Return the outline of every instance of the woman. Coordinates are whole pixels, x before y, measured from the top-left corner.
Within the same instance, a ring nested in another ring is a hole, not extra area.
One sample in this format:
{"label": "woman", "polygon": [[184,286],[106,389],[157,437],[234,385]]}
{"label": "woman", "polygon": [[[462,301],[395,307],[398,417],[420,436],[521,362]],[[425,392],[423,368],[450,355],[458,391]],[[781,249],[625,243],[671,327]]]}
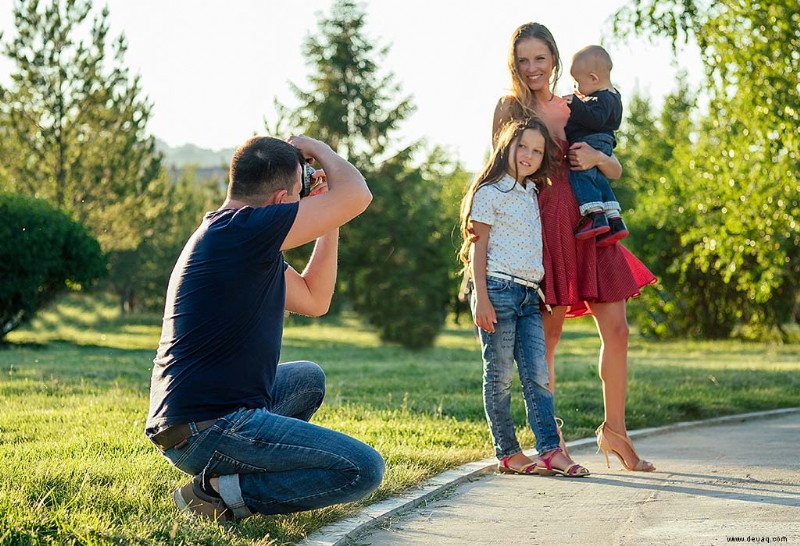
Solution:
{"label": "woman", "polygon": [[620,178],[622,168],[616,158],[597,151],[584,143],[576,143],[568,151],[564,129],[570,113],[566,101],[552,92],[562,69],[557,47],[550,31],[539,23],[528,23],[518,28],[513,36],[509,53],[508,65],[512,80],[512,94],[501,98],[495,110],[493,125],[493,140],[507,121],[535,116],[542,119],[566,153],[562,168],[551,178],[552,184],[540,194],[541,215],[544,235],[545,301],[553,307],[552,315],[544,315],[546,349],[551,391],[555,384],[554,358],[565,318],[592,314],[602,342],[599,361],[599,372],[603,389],[605,420],[597,429],[598,444],[607,456],[611,450],[628,470],[653,471],[655,467],[638,456],[627,434],[625,419],[628,331],[625,300],[639,295],[640,288],[657,280],[635,256],[618,244],[598,249],[593,239],[577,240],[573,232],[581,218],[569,182],[567,167],[581,171],[596,166],[610,179]]}

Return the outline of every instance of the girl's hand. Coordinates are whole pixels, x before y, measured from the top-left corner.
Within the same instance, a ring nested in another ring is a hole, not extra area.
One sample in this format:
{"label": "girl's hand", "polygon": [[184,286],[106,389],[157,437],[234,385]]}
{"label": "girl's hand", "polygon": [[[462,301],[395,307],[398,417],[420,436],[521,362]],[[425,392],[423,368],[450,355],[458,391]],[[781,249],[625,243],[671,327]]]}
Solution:
{"label": "girl's hand", "polygon": [[489,300],[479,297],[476,302],[475,323],[479,328],[489,333],[494,333],[495,329],[494,325],[497,323],[496,314],[493,306]]}
{"label": "girl's hand", "polygon": [[598,166],[607,156],[601,152],[593,148],[588,144],[584,142],[576,142],[570,146],[567,156],[571,170],[582,171]]}

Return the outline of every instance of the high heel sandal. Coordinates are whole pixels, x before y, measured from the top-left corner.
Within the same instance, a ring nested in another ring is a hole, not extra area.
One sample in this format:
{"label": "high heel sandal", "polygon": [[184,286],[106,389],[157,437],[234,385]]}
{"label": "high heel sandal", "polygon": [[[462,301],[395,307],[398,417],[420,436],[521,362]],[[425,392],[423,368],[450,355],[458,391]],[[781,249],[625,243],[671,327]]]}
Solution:
{"label": "high heel sandal", "polygon": [[557,425],[557,430],[559,438],[559,446],[562,451],[567,457],[571,459],[567,449],[565,441],[562,434],[562,429],[564,425],[564,421],[558,417],[554,417]]}
{"label": "high heel sandal", "polygon": [[[640,458],[633,447],[631,440],[625,435],[620,434],[610,429],[605,421],[597,428],[595,433],[597,437],[598,452],[602,450],[604,454],[608,468],[610,468],[608,455],[609,451],[617,457],[625,468],[630,471],[653,472],[656,468],[652,463]],[[636,464],[630,465],[618,451],[612,448],[606,436],[610,434],[612,438],[618,439],[626,444],[636,459]]]}

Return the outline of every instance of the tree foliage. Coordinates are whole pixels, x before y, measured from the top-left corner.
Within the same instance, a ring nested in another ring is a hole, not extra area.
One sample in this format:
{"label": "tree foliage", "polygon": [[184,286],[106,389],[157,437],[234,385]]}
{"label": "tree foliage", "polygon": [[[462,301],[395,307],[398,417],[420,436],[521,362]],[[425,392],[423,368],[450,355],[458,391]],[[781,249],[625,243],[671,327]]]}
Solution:
{"label": "tree foliage", "polygon": [[[652,199],[671,225],[679,251],[663,266],[671,283],[663,283],[674,302],[674,313],[665,312],[669,321],[681,315],[688,317],[679,332],[721,338],[743,325],[764,331],[779,326],[796,312],[796,297],[800,288],[800,146],[800,79],[800,8],[795,0],[725,0],[711,4],[692,0],[637,0],[616,14],[616,33],[624,35],[634,32],[671,39],[676,51],[691,38],[699,44],[707,76],[706,89],[710,98],[708,112],[701,114],[692,135],[676,132],[680,140],[671,140],[671,128],[663,124],[661,137],[673,152],[666,160],[654,153],[664,179]],[[689,123],[683,113],[667,106],[667,110]]]}
{"label": "tree foliage", "polygon": [[363,161],[382,156],[390,142],[389,135],[415,110],[410,97],[395,100],[401,89],[391,73],[382,74],[378,61],[389,51],[386,47],[378,48],[373,40],[365,34],[366,14],[353,0],[337,0],[332,5],[330,15],[319,19],[317,32],[308,36],[303,44],[303,54],[313,68],[306,82],[311,89],[305,90],[300,86],[291,83],[291,88],[303,106],[295,112],[296,123],[307,132],[326,142],[336,151],[348,159]]}
{"label": "tree foliage", "polygon": [[145,132],[152,106],[142,96],[139,77],[131,77],[123,61],[127,46],[123,36],[113,40],[109,35],[108,9],[93,16],[90,0],[16,0],[13,13],[16,34],[0,46],[15,67],[9,86],[0,88],[0,156],[3,160],[0,183],[4,189],[45,199],[87,226],[109,256],[113,286],[129,309],[134,301],[133,286],[141,286],[141,273],[154,265],[150,238],[162,234],[155,226],[168,222],[173,213],[170,199],[171,185],[161,165],[161,155],[156,151],[154,138]]}
{"label": "tree foliage", "polygon": [[365,34],[366,14],[352,0],[336,0],[329,16],[320,17],[318,31],[307,38],[303,49],[312,67],[308,90],[292,86],[302,105],[294,112],[281,108],[281,119],[292,121],[295,129],[325,141],[356,165],[365,176],[374,194],[373,203],[366,213],[341,229],[339,290],[353,307],[377,328],[382,338],[415,348],[430,345],[443,325],[448,299],[450,263],[455,263],[453,254],[441,234],[449,231],[446,212],[442,201],[444,181],[454,168],[430,157],[417,164],[414,159],[422,148],[422,143],[415,143],[399,151],[390,145],[396,129],[414,110],[410,97],[397,99],[400,90],[392,74],[382,75],[379,62],[388,49],[379,47]]}
{"label": "tree foliage", "polygon": [[35,311],[69,288],[79,288],[101,277],[105,272],[105,262],[98,243],[86,230],[67,215],[42,200],[4,193],[0,193],[0,216],[3,220],[0,224],[0,341],[8,333],[32,317]]}

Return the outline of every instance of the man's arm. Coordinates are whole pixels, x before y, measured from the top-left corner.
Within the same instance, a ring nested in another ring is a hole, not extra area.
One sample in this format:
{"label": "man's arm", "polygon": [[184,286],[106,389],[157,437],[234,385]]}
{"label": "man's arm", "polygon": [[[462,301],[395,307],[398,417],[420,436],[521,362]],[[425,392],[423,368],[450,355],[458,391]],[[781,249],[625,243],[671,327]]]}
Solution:
{"label": "man's arm", "polygon": [[338,155],[325,143],[303,136],[292,136],[287,141],[301,150],[305,157],[315,159],[325,172],[328,187],[328,191],[322,194],[305,198],[300,201],[296,218],[284,241],[281,250],[297,247],[319,238],[346,223],[363,212],[372,200],[372,195],[362,175],[354,166]]}
{"label": "man's arm", "polygon": [[302,274],[290,267],[285,270],[286,288],[286,302],[285,307],[287,311],[308,316],[321,316],[328,312],[335,285],[337,274],[338,244],[339,232],[337,228],[318,239],[311,257]]}

